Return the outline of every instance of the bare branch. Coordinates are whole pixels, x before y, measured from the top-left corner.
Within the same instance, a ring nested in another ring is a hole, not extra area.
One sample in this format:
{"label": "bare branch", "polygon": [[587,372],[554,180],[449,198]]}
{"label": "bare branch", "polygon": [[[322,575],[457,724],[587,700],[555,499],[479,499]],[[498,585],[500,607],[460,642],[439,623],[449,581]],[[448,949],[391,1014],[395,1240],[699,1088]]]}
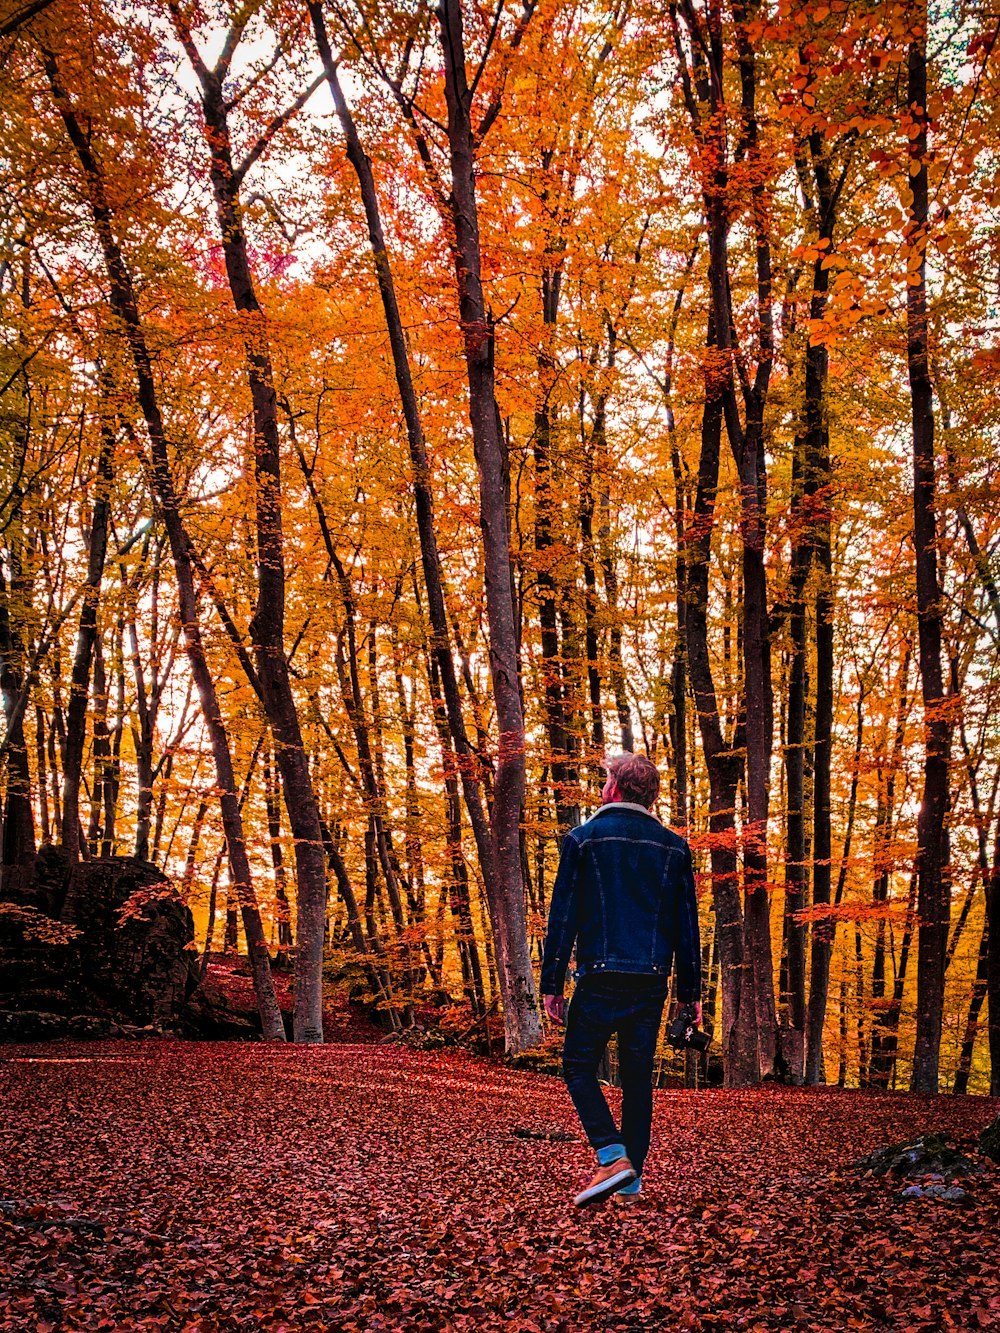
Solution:
{"label": "bare branch", "polygon": [[325,74],[320,73],[287,108],[272,120],[254,146],[239,165],[233,170],[232,185],[234,193],[239,190],[247,173],[264,153],[277,133],[304,107],[313,93],[325,79]]}
{"label": "bare branch", "polygon": [[[506,70],[498,88],[475,133],[475,144],[480,144],[494,123],[500,111],[506,82]],[[524,0],[522,12],[511,38],[507,53],[509,55],[513,54],[521,44],[529,23],[537,7],[537,0]],[[470,95],[470,102],[483,67],[481,66],[476,75]]]}

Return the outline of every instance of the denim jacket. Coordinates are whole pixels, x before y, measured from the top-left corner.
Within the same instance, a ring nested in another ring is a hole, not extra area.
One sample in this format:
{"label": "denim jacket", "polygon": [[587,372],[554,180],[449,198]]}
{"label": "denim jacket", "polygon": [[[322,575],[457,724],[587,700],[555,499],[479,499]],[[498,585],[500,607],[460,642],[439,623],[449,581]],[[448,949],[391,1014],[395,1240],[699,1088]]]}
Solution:
{"label": "denim jacket", "polygon": [[701,957],[696,895],[691,854],[687,843],[641,805],[619,802],[601,806],[589,820],[566,834],[551,898],[541,974],[541,993],[561,995],[572,949],[576,945],[576,976],[603,971],[670,976],[672,962],[676,967],[676,995],[682,1004],[701,999]]}

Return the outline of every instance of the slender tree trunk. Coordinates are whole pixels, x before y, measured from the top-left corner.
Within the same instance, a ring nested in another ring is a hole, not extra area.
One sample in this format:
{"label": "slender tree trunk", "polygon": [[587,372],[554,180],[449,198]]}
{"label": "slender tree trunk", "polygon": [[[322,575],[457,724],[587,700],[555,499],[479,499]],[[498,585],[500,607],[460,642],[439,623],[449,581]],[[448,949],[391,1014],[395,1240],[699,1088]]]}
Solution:
{"label": "slender tree trunk", "polygon": [[212,878],[210,888],[205,939],[201,962],[200,975],[204,977],[208,965],[214,937],[217,906],[218,884],[227,844],[224,838],[215,859]]}
{"label": "slender tree trunk", "polygon": [[393,624],[394,671],[404,750],[406,822],[404,840],[408,902],[411,922],[420,932],[420,946],[432,984],[440,990],[442,986],[441,964],[433,949],[427,918],[427,899],[424,870],[423,846],[420,831],[422,816],[417,786],[415,745],[416,739],[416,684],[412,688],[412,702],[408,702],[404,682],[397,626]]}
{"label": "slender tree trunk", "polygon": [[473,439],[481,480],[481,513],[486,564],[487,608],[491,637],[490,660],[501,735],[491,830],[487,828],[479,788],[476,760],[466,735],[454,668],[438,558],[427,452],[379,212],[373,176],[339,85],[319,4],[309,6],[320,54],[347,141],[348,155],[359,179],[413,466],[418,531],[432,633],[432,649],[438,668],[466,802],[476,840],[494,934],[499,943],[507,1045],[512,1052],[538,1043],[540,1030],[528,944],[519,851],[519,823],[524,780],[523,729],[516,657],[516,634],[511,586],[507,465],[493,391],[492,347],[479,276],[479,252],[468,91],[466,84],[460,10],[441,11],[454,188],[455,256],[468,371]]}
{"label": "slender tree trunk", "polygon": [[890,1001],[885,1007],[877,1063],[873,1058],[871,1073],[872,1085],[880,1087],[894,1087],[896,1080],[896,1065],[899,1041],[899,1026],[916,922],[917,888],[917,875],[915,870],[910,876],[905,924],[901,942],[899,960],[895,975]]}
{"label": "slender tree trunk", "polygon": [[[530,970],[522,889],[514,905],[514,916],[507,921],[507,896],[499,875],[496,837],[492,835],[482,801],[478,761],[467,736],[456,677],[438,553],[428,457],[400,314],[380,216],[373,174],[339,84],[320,5],[312,3],[310,9],[320,55],[347,143],[348,155],[358,177],[388,333],[413,470],[418,533],[431,629],[431,650],[439,676],[451,739],[457,753],[458,770],[475,840],[495,934],[502,938],[512,932],[512,974],[505,982],[505,1019],[508,1046],[512,1051],[535,1043],[539,1034],[520,1011],[523,971],[519,980],[516,963],[523,951],[517,947],[517,905],[524,935],[523,950]],[[529,998],[534,1002],[534,989],[529,970]],[[509,588],[509,547],[506,578]],[[510,991],[510,1013],[506,996]]]}
{"label": "slender tree trunk", "polygon": [[427,666],[431,702],[442,755],[447,808],[447,849],[451,873],[448,877],[448,893],[462,969],[464,987],[476,1017],[486,1015],[486,1004],[481,963],[472,915],[468,873],[462,847],[462,824],[456,761],[449,729],[436,658],[428,654]]}
{"label": "slender tree trunk", "polygon": [[[791,656],[789,666],[784,768],[786,784],[785,936],[787,978],[785,991],[789,1026],[804,1054],[806,1014],[806,924],[798,917],[807,905],[808,876],[805,845],[805,737],[807,689],[805,584],[808,568],[804,544],[797,543],[792,552],[790,615]],[[792,1069],[793,1081],[802,1082],[805,1070],[796,1062]],[[801,484],[793,464],[793,494]],[[796,460],[804,446],[801,441],[795,441]]]}
{"label": "slender tree trunk", "polygon": [[[813,750],[813,908],[828,906],[831,900],[831,766],[834,698],[833,683],[833,621],[831,597],[831,554],[829,540],[829,523],[816,525],[824,529],[817,537],[819,582],[815,604],[816,632],[816,675],[815,732]],[[834,916],[820,916],[814,920],[812,932],[810,986],[807,1018],[806,1083],[813,1086],[822,1080],[823,1060],[823,1038],[835,924]]]}
{"label": "slender tree trunk", "polygon": [[186,653],[199,698],[214,757],[232,879],[240,898],[255,989],[265,1039],[284,1040],[284,1028],[276,999],[261,919],[253,889],[229,745],[212,673],[201,636],[192,560],[180,513],[152,365],[138,311],[132,280],[113,231],[113,213],[107,202],[103,177],[87,135],[82,129],[60,84],[55,58],[46,53],[45,66],[54,99],[79,160],[86,181],[92,213],[110,285],[109,302],[131,352],[136,375],[138,394],[150,441],[154,496],[168,535],[175,572]]}
{"label": "slender tree trunk", "polygon": [[155,715],[152,689],[148,690],[144,668],[140,657],[137,631],[133,612],[129,622],[128,631],[135,689],[135,707],[136,719],[131,726],[137,778],[136,827],[134,856],[142,860],[148,860],[153,797],[153,754]]}
{"label": "slender tree trunk", "polygon": [[738,886],[735,815],[739,763],[723,734],[709,652],[708,635],[709,570],[721,451],[722,405],[712,363],[715,327],[710,319],[706,355],[706,399],[703,416],[698,481],[694,505],[685,535],[687,653],[693,694],[709,780],[712,884],[722,985],[722,1049],[726,1080],[730,1087],[756,1083],[760,1077],[752,1001],[753,983],[744,957],[744,925]]}
{"label": "slender tree trunk", "polygon": [[198,853],[205,821],[209,807],[208,801],[202,796],[199,803],[191,829],[180,888],[182,900],[190,906],[193,888],[198,865]]}
{"label": "slender tree trunk", "polygon": [[527,933],[523,883],[521,878],[519,830],[525,785],[524,728],[517,653],[517,635],[510,561],[509,463],[496,404],[493,361],[494,329],[483,295],[475,173],[474,137],[471,121],[472,92],[467,82],[461,0],[444,0],[439,11],[444,69],[448,148],[451,169],[455,267],[468,380],[470,419],[479,479],[491,677],[499,732],[491,832],[496,876],[491,914],[509,1050],[514,1052],[539,1044],[541,1026]]}
{"label": "slender tree trunk", "polygon": [[556,505],[553,495],[552,477],[556,412],[551,400],[557,377],[557,366],[551,347],[557,324],[562,275],[558,257],[547,250],[541,280],[541,295],[544,345],[537,358],[538,385],[534,419],[533,446],[535,469],[534,523],[535,569],[538,600],[541,686],[549,752],[549,766],[558,832],[559,837],[580,821],[578,779],[570,760],[570,746],[564,698],[566,665],[561,654],[557,603],[561,603],[554,563]]}
{"label": "slender tree trunk", "polygon": [[992,869],[987,887],[986,906],[987,952],[986,967],[986,987],[989,1019],[988,1036],[991,1070],[990,1095],[994,1097],[1000,1096],[1000,829],[995,839]]}
{"label": "slender tree trunk", "polygon": [[293,937],[281,838],[280,819],[280,794],[274,780],[269,748],[264,757],[264,780],[270,850],[275,886],[275,893],[278,923],[278,944],[280,949],[287,949],[293,946]]}
{"label": "slender tree trunk", "polygon": [[957,1095],[967,1094],[976,1038],[979,1030],[979,1018],[987,993],[989,961],[989,924],[985,917],[977,959],[977,967],[969,1003],[961,1048],[952,1092]]}
{"label": "slender tree trunk", "polygon": [[925,760],[923,793],[917,820],[918,938],[916,1039],[911,1091],[934,1094],[938,1089],[950,899],[946,821],[949,798],[950,725],[947,717],[941,663],[942,611],[938,578],[933,399],[928,354],[926,259],[928,228],[926,6],[919,7],[923,31],[908,49],[907,109],[917,132],[909,137],[910,187],[913,198],[907,230],[909,258],[907,280],[907,364],[911,391],[914,474],[913,504],[920,676],[924,709]]}
{"label": "slender tree trunk", "polygon": [[[32,789],[29,757],[23,722],[25,709],[20,700],[24,683],[25,656],[15,608],[17,600],[22,594],[16,571],[9,584],[0,565],[0,685],[7,729],[5,741],[6,745],[7,780],[3,811],[3,833],[0,857],[0,892],[5,898],[16,901],[27,887],[35,860],[35,836],[31,794]],[[38,775],[39,784],[46,782],[43,770]]]}
{"label": "slender tree trunk", "polygon": [[124,620],[123,613],[118,616],[114,645],[115,701],[115,725],[111,740],[111,750],[106,772],[106,780],[104,786],[104,818],[101,854],[105,859],[114,855],[116,844],[116,829],[122,769],[121,752],[126,716],[124,650]]}
{"label": "slender tree trunk", "polygon": [[262,698],[275,741],[275,754],[296,852],[297,909],[294,1037],[297,1042],[322,1042],[322,966],[327,892],[326,865],[320,818],[293,692],[284,643],[285,617],[285,574],[278,419],[265,315],[256,293],[247,250],[237,176],[232,163],[227,104],[220,75],[201,64],[182,25],[179,30],[201,81],[203,114],[210,150],[210,175],[231,297],[241,317],[247,379],[253,412],[256,538],[258,561],[257,603],[250,625]]}
{"label": "slender tree trunk", "polygon": [[908,710],[908,682],[912,648],[906,643],[898,675],[896,716],[892,750],[888,758],[888,773],[884,786],[881,767],[878,774],[879,790],[877,801],[873,851],[875,875],[873,886],[873,906],[882,909],[876,920],[871,989],[872,1019],[870,1079],[873,1086],[888,1087],[892,1069],[892,1059],[888,1043],[899,1016],[893,1009],[893,1001],[886,1001],[886,916],[889,888],[895,865],[892,843],[896,777],[901,761]]}
{"label": "slender tree trunk", "polygon": [[51,840],[48,793],[44,777],[46,769],[46,749],[47,723],[45,713],[40,704],[35,705],[35,744],[36,774],[42,775],[38,785],[38,801],[41,841],[45,843]]}
{"label": "slender tree trunk", "polygon": [[102,640],[99,634],[95,639],[93,657],[92,786],[91,795],[91,808],[88,832],[89,852],[96,856],[99,849],[105,793],[111,754],[110,733],[107,721],[109,699]]}
{"label": "slender tree trunk", "polygon": [[[591,717],[591,743],[595,756],[602,754],[605,744],[597,612],[598,608],[594,535],[595,500],[593,486],[593,450],[585,435],[582,441],[584,458],[578,513],[581,537],[582,556],[581,560],[584,579],[585,650],[587,662],[588,693]],[[598,410],[603,412],[603,405],[599,404]]]}
{"label": "slender tree trunk", "polygon": [[673,369],[676,335],[682,308],[685,287],[697,255],[697,244],[689,255],[684,277],[675,296],[666,348],[662,388],[670,453],[674,500],[675,568],[677,630],[671,674],[671,693],[670,738],[673,757],[673,821],[680,830],[687,830],[689,818],[687,739],[687,698],[688,694],[687,633],[686,623],[688,600],[684,535],[687,524],[688,492],[682,469],[673,408]]}

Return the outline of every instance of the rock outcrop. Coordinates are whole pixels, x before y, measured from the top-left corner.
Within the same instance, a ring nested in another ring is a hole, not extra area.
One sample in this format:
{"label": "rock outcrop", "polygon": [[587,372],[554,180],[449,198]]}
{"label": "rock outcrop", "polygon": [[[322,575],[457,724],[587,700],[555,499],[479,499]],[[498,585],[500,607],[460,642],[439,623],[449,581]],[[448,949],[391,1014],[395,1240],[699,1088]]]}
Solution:
{"label": "rock outcrop", "polygon": [[193,948],[193,916],[174,888],[154,864],[125,857],[90,860],[71,869],[61,848],[45,846],[39,852],[33,879],[20,902],[0,903],[0,1040],[37,1040],[55,1036],[114,1035],[114,1029],[180,1030],[188,1000],[198,982],[197,958]]}

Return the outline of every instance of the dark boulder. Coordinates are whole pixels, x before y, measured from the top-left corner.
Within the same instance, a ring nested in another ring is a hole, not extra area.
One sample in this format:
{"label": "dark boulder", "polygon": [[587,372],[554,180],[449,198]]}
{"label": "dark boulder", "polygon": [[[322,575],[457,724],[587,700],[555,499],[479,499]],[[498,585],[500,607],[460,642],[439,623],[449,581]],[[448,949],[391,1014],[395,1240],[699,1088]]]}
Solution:
{"label": "dark boulder", "polygon": [[[191,912],[161,871],[150,863],[124,857],[90,860],[71,869],[61,848],[43,847],[38,855],[34,877],[21,903],[0,903],[0,1011],[8,1016],[0,1022],[0,1040],[36,1040],[43,1036],[110,1035],[112,1024],[137,1028],[176,1029],[198,978]],[[38,1031],[38,1038],[22,1035],[28,1028]],[[68,1025],[58,1032],[56,1017]]]}

